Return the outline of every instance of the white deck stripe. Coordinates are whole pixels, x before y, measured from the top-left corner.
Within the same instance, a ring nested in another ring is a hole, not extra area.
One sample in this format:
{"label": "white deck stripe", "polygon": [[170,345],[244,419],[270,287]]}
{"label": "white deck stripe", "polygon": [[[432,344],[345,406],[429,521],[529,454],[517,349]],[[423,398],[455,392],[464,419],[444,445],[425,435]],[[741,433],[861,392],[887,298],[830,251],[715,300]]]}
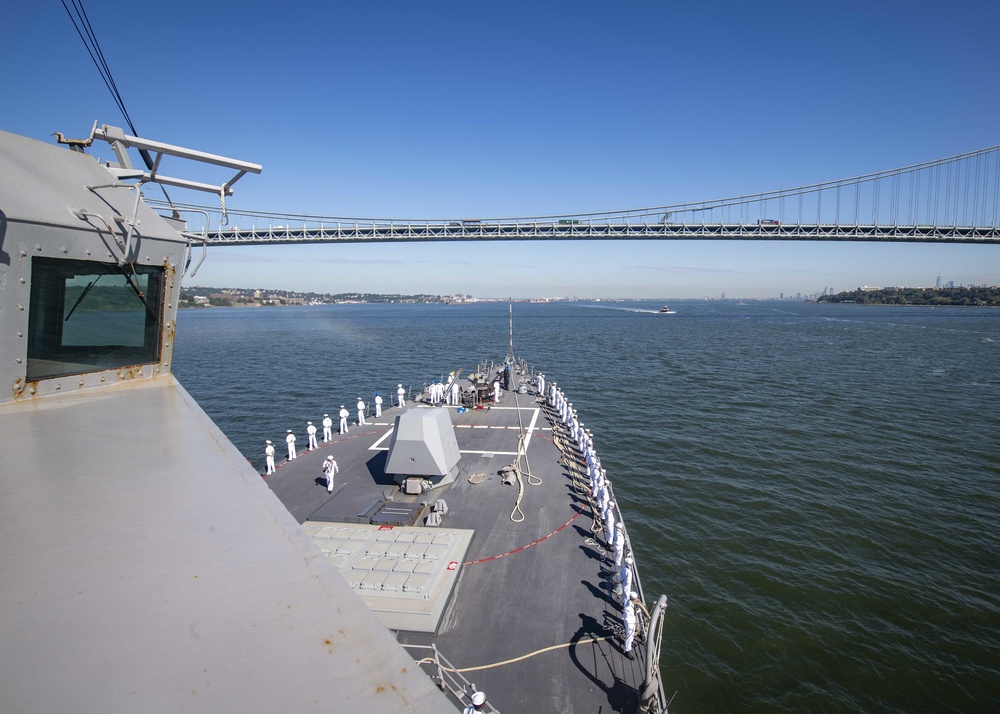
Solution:
{"label": "white deck stripe", "polygon": [[369,450],[388,450],[388,447],[380,448],[380,444],[393,433],[394,427],[390,429],[380,438],[369,447]]}

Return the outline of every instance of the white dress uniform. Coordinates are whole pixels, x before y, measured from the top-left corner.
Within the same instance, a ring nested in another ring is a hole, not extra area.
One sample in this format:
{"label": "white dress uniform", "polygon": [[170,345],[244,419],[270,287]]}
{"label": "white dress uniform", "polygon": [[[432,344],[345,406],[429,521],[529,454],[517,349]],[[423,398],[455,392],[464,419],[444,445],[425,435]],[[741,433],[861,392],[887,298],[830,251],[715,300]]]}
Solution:
{"label": "white dress uniform", "polygon": [[625,632],[625,636],[623,649],[625,653],[631,653],[633,643],[636,632],[636,616],[634,607],[630,600],[627,599],[623,615],[623,620]]}
{"label": "white dress uniform", "polygon": [[270,440],[267,440],[265,449],[266,463],[266,474],[269,475],[275,473],[276,469],[274,460],[275,450]]}
{"label": "white dress uniform", "polygon": [[324,418],[322,422],[323,430],[323,436],[324,444],[332,440],[332,426],[333,422],[328,414],[324,414]]}
{"label": "white dress uniform", "polygon": [[614,538],[615,564],[616,568],[620,569],[622,567],[624,560],[625,543],[624,530],[624,525],[619,521],[616,525]]}
{"label": "white dress uniform", "polygon": [[308,449],[311,450],[318,448],[317,439],[316,440],[317,428],[311,422],[307,422],[308,445]]}
{"label": "white dress uniform", "polygon": [[288,461],[296,459],[296,452],[295,443],[296,439],[294,435],[291,430],[287,431],[286,441],[288,452]]}
{"label": "white dress uniform", "polygon": [[339,413],[339,433],[344,434],[348,433],[347,419],[350,414],[342,404]]}
{"label": "white dress uniform", "polygon": [[365,419],[365,412],[366,406],[364,402],[359,398],[357,403],[358,417],[358,425],[366,425],[367,423]]}
{"label": "white dress uniform", "polygon": [[500,398],[501,390],[500,384],[499,380],[495,380],[493,384],[493,399],[494,403],[498,403]]}
{"label": "white dress uniform", "polygon": [[460,400],[459,396],[460,388],[457,377],[451,387],[451,401],[452,405],[459,406],[460,404]]}
{"label": "white dress uniform", "polygon": [[331,455],[324,463],[324,470],[327,480],[327,489],[328,493],[332,493],[334,486],[335,475],[340,470],[336,461]]}
{"label": "white dress uniform", "polygon": [[402,385],[403,384],[399,384],[397,389],[398,405],[401,408],[405,406],[405,391]]}
{"label": "white dress uniform", "polygon": [[632,557],[628,556],[619,572],[619,581],[621,585],[621,596],[623,605],[628,602],[629,593],[632,591],[632,584],[633,580],[632,571]]}
{"label": "white dress uniform", "polygon": [[375,409],[375,417],[380,418],[382,414],[382,408],[383,400],[378,391],[374,399]]}
{"label": "white dress uniform", "polygon": [[614,511],[615,503],[609,500],[603,514],[603,518],[605,526],[605,538],[608,549],[613,548],[615,531],[615,515]]}

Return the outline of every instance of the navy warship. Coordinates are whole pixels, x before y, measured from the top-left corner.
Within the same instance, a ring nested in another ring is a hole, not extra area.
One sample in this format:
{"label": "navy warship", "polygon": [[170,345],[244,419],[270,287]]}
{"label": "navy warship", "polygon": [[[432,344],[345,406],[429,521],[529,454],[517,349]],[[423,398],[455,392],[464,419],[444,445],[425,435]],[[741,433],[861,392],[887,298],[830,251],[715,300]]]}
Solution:
{"label": "navy warship", "polygon": [[[0,438],[4,439],[0,513],[4,576],[0,589],[0,630],[7,654],[0,680],[0,698],[11,711],[360,711],[435,712],[458,710],[517,712],[667,711],[659,655],[666,597],[647,608],[625,528],[605,528],[624,519],[595,485],[580,433],[533,367],[509,353],[442,377],[459,391],[445,403],[432,385],[322,441],[262,477],[172,376],[171,364],[181,280],[204,260],[205,233],[189,231],[179,212],[161,215],[143,202],[142,187],[155,183],[227,196],[255,164],[133,136],[96,122],[89,136],[56,146],[0,131],[0,362],[5,389],[0,394]],[[217,184],[165,174],[172,161],[205,164],[224,175]],[[93,141],[107,142],[116,159],[100,163],[86,153]],[[632,593],[641,614],[628,634],[622,607]],[[332,488],[322,472],[336,459]],[[154,158],[143,166],[132,158],[137,151]]]}

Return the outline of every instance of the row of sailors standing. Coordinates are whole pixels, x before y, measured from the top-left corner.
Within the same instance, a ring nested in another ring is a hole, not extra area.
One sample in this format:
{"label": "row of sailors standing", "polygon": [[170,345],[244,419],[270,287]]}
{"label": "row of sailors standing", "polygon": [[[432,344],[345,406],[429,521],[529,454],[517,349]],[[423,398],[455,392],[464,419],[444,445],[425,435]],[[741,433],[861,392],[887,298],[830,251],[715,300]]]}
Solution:
{"label": "row of sailors standing", "polygon": [[[266,475],[272,474],[276,471],[275,460],[275,449],[271,440],[266,440],[265,449]],[[288,453],[287,461],[297,459],[296,438],[292,430],[288,429],[285,439]],[[318,429],[311,421],[307,421],[308,450],[318,449],[317,435]],[[329,414],[325,414],[321,423],[323,428],[323,444],[332,441],[332,433],[333,421]],[[350,414],[345,405],[340,405],[339,418],[339,434],[348,434],[348,427],[347,422]],[[359,396],[357,403],[358,425],[367,425],[366,417],[367,405]],[[375,412],[375,418],[380,418],[382,414],[382,406],[384,401],[379,392],[376,391],[374,400]],[[397,388],[398,407],[404,407],[406,391],[400,382]]]}
{"label": "row of sailors standing", "polygon": [[[597,454],[591,433],[578,418],[576,411],[554,381],[548,387],[547,402],[556,412],[574,440],[586,463],[592,500],[595,507],[595,512],[599,511],[607,548],[614,554],[614,576],[620,587],[620,596],[625,634],[623,650],[626,657],[634,659],[632,648],[637,630],[637,609],[641,610],[648,620],[648,612],[633,589],[634,569],[633,557],[626,553],[627,547],[623,523],[616,518],[617,506],[612,497],[611,484]],[[540,395],[546,395],[546,386],[544,374],[536,374],[536,389]]]}

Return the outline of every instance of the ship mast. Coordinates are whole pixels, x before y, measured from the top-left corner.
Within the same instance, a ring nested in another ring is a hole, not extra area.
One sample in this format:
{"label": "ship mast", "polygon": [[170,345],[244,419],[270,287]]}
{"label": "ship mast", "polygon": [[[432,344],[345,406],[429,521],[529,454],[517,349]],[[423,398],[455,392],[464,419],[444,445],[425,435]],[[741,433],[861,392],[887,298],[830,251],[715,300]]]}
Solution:
{"label": "ship mast", "polygon": [[513,347],[513,327],[512,304],[512,298],[509,297],[509,319],[510,341],[510,350],[509,355],[512,360],[514,356]]}

